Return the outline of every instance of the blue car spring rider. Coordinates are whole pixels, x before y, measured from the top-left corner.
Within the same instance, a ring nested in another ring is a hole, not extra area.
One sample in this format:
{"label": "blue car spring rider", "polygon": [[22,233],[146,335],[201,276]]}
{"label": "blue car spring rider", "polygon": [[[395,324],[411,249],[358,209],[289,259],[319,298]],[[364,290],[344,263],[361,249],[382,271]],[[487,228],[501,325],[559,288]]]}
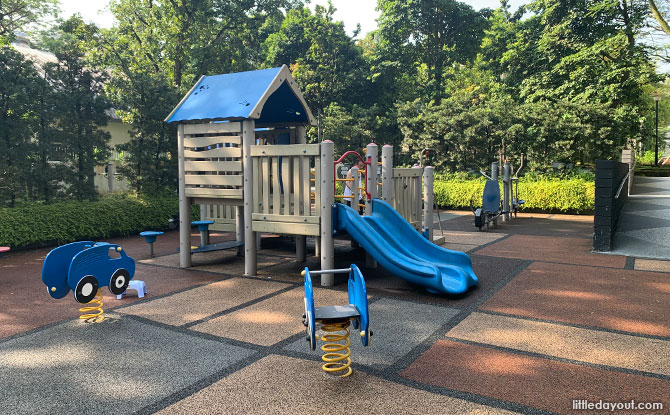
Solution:
{"label": "blue car spring rider", "polygon": [[[350,268],[329,270],[311,271],[306,267],[301,274],[304,278],[305,300],[305,313],[303,317],[303,323],[306,327],[310,350],[316,350],[316,334],[318,328],[325,333],[319,338],[325,343],[320,347],[324,353],[321,358],[325,363],[321,367],[327,373],[343,377],[349,376],[352,372],[350,354],[349,326],[353,322],[354,329],[360,329],[360,335],[363,346],[367,346],[372,332],[369,327],[369,317],[367,293],[364,278],[356,265],[352,264]],[[349,304],[342,306],[330,306],[315,308],[311,275],[332,274],[335,273],[349,273],[348,286],[348,294]]]}
{"label": "blue car spring rider", "polygon": [[79,317],[86,320],[97,321],[104,321],[102,306],[102,296],[100,290],[101,286],[107,286],[113,295],[121,294],[126,290],[135,273],[135,261],[127,255],[121,246],[104,242],[81,241],[64,245],[52,250],[45,258],[42,271],[42,281],[47,287],[49,295],[56,299],[64,298],[71,290],[77,302],[84,304],[97,303],[97,306],[82,307],[79,311],[86,313]]}

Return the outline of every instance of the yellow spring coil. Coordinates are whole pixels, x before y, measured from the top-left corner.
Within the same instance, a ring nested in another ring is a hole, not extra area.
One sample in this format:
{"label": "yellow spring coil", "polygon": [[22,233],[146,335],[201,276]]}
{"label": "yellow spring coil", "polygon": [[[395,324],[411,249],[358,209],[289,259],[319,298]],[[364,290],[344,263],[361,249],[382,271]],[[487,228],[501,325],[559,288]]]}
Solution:
{"label": "yellow spring coil", "polygon": [[[86,313],[79,316],[80,319],[84,320],[88,323],[95,323],[102,322],[105,318],[103,315],[104,312],[102,308],[103,304],[101,290],[99,289],[94,299],[87,303],[90,305],[79,308],[79,312]],[[98,304],[94,306],[89,304]]]}
{"label": "yellow spring coil", "polygon": [[[341,377],[348,377],[354,370],[351,368],[350,349],[349,331],[350,321],[346,322],[323,324],[321,330],[327,333],[320,338],[325,344],[321,346],[321,351],[327,352],[322,355],[322,359],[325,363],[321,367],[327,373]],[[344,344],[336,343],[344,341]],[[345,333],[338,333],[343,331]]]}

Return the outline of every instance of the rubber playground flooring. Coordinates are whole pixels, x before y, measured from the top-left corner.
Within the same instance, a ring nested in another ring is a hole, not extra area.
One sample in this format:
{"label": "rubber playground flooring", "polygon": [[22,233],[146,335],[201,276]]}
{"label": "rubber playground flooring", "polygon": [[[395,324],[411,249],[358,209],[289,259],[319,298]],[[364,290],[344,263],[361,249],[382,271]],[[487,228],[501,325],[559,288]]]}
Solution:
{"label": "rubber playground flooring", "polygon": [[[107,320],[96,325],[79,321],[77,306],[71,296],[55,301],[48,296],[41,281],[41,264],[48,250],[21,251],[0,258],[0,413],[14,414],[65,414],[74,413],[131,414],[367,413],[394,414],[612,413],[573,409],[573,400],[664,403],[664,409],[620,411],[614,413],[670,413],[670,262],[590,253],[592,217],[528,214],[478,233],[469,214],[451,212],[440,215],[445,247],[469,252],[480,284],[463,296],[436,296],[378,269],[364,268],[366,254],[346,240],[336,240],[336,268],[357,263],[366,279],[373,336],[365,349],[355,335],[350,336],[354,372],[349,378],[335,378],[321,372],[320,351],[309,351],[301,321],[304,305],[301,269],[319,267],[312,240],[308,240],[308,261],[296,262],[292,239],[268,235],[263,236],[256,277],[243,277],[244,261],[234,250],[194,255],[192,269],[178,268],[178,233],[169,232],[159,238],[152,259],[140,237],[116,240],[138,262],[135,278],[146,282],[148,294],[139,300],[133,291],[120,301],[103,290]],[[346,281],[338,277],[335,288],[320,287],[315,277],[315,306],[347,304]],[[214,235],[214,243],[231,238],[231,234]]]}

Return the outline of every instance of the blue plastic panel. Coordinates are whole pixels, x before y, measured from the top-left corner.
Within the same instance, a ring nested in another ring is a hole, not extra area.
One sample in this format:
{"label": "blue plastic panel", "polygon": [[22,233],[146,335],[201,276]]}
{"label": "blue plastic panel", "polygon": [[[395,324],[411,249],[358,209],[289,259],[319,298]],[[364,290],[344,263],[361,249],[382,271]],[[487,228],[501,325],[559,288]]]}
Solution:
{"label": "blue plastic panel", "polygon": [[485,183],[482,200],[482,207],[484,212],[491,213],[496,213],[500,211],[501,205],[501,199],[500,190],[499,186],[498,181],[490,180]]}
{"label": "blue plastic panel", "polygon": [[[47,287],[50,296],[57,299],[62,298],[70,292],[70,288],[67,283],[68,271],[72,260],[78,253],[82,251],[88,246],[93,246],[95,242],[89,241],[81,241],[64,245],[56,248],[49,252],[44,261],[42,272],[42,281]],[[57,288],[52,292],[51,288]]]}
{"label": "blue plastic panel", "polygon": [[354,327],[365,333],[361,338],[363,346],[368,346],[369,338],[369,316],[367,292],[364,279],[359,269],[355,264],[351,264],[351,270],[348,283],[348,293],[349,303],[355,306],[360,314],[360,321],[355,321]]}
{"label": "blue plastic panel", "polygon": [[126,269],[129,273],[129,280],[132,280],[135,270],[135,264],[133,259],[127,255],[123,249],[119,250],[120,258],[110,258],[109,251],[114,251],[121,246],[114,244],[102,243],[98,243],[93,246],[82,251],[75,255],[70,264],[67,279],[69,287],[74,290],[80,279],[87,275],[93,275],[98,281],[99,287],[103,287],[108,285],[111,277],[117,269]]}
{"label": "blue plastic panel", "polygon": [[268,98],[263,107],[261,115],[251,113],[252,110],[263,97],[266,91],[282,68],[274,68],[260,70],[208,76],[202,78],[166,122],[243,119],[256,118],[258,123],[309,122],[308,116],[301,102],[285,82]]}
{"label": "blue plastic panel", "polygon": [[305,318],[307,322],[307,330],[310,343],[310,350],[316,350],[316,332],[315,311],[312,282],[309,270],[310,269],[306,268],[304,270],[305,274],[304,279],[304,289],[305,297],[304,295],[305,309]]}

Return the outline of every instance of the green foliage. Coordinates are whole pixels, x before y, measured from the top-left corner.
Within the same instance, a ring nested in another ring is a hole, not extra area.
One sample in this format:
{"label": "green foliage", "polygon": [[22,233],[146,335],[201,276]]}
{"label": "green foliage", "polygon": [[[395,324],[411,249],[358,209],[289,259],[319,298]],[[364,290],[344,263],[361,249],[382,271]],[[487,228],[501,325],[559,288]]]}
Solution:
{"label": "green foliage", "polygon": [[334,102],[347,103],[361,103],[367,100],[366,92],[370,89],[366,78],[367,72],[361,49],[347,34],[342,23],[333,21],[334,8],[331,3],[326,7],[317,5],[313,14],[308,8],[291,10],[286,15],[278,32],[270,35],[264,45],[267,50],[266,66],[279,66],[287,63],[291,68],[295,79],[300,84],[306,100],[315,111],[325,109]]}
{"label": "green foliage", "polygon": [[97,193],[94,186],[94,167],[105,163],[110,155],[109,141],[111,137],[109,133],[99,128],[107,125],[107,110],[111,107],[103,88],[107,78],[105,72],[91,67],[86,58],[88,40],[97,29],[94,25],[84,23],[80,16],[75,15],[60,24],[55,30],[58,36],[49,42],[49,47],[58,59],[58,63],[47,63],[44,68],[46,73],[45,77],[55,92],[54,98],[58,104],[54,106],[53,121],[57,130],[59,144],[66,149],[61,156],[60,161],[73,167],[62,179],[69,185],[68,191],[78,200],[97,198]]}
{"label": "green foliage", "polygon": [[9,47],[0,47],[0,205],[4,204],[13,205],[17,199],[25,196],[26,190],[26,183],[31,179],[30,156],[34,144],[30,139],[36,128],[36,120],[35,111],[37,104],[37,96],[42,82],[32,63],[24,59],[22,55]]}
{"label": "green foliage", "polygon": [[642,156],[637,158],[636,163],[638,165],[643,165],[652,166],[654,165],[655,157],[655,151],[653,150],[646,150]]}
{"label": "green foliage", "polygon": [[0,245],[10,246],[15,249],[62,244],[84,239],[97,239],[133,235],[148,229],[166,229],[170,217],[178,211],[178,198],[174,195],[147,197],[126,196],[109,196],[96,201],[77,201],[59,202],[48,205],[38,204],[25,204],[16,208],[0,208]]}
{"label": "green foliage", "polygon": [[13,39],[15,31],[20,30],[27,30],[33,24],[38,23],[45,18],[55,13],[57,9],[58,0],[3,0],[0,4],[0,44],[7,44]]}
{"label": "green foliage", "polygon": [[[670,177],[670,166],[663,166],[643,165],[637,164],[635,168],[635,176],[658,177]],[[652,158],[652,165],[653,163],[653,156]]]}
{"label": "green foliage", "polygon": [[420,94],[424,100],[438,99],[444,95],[443,84],[445,77],[444,69],[455,63],[465,63],[473,59],[483,36],[483,30],[487,24],[485,17],[465,3],[453,0],[378,0],[378,8],[381,12],[379,19],[379,57],[386,67],[391,67],[414,78],[413,87],[417,88],[412,95]]}
{"label": "green foliage", "polygon": [[[544,176],[539,176],[534,178],[522,178],[519,183],[519,198],[525,200],[524,208],[532,211],[581,213],[593,211],[595,201],[595,182],[576,177],[567,179],[551,178]],[[435,202],[441,207],[460,209],[468,208],[472,205],[476,207],[480,206],[485,181],[484,177],[465,180],[458,178],[452,178],[436,180],[434,184]]]}

